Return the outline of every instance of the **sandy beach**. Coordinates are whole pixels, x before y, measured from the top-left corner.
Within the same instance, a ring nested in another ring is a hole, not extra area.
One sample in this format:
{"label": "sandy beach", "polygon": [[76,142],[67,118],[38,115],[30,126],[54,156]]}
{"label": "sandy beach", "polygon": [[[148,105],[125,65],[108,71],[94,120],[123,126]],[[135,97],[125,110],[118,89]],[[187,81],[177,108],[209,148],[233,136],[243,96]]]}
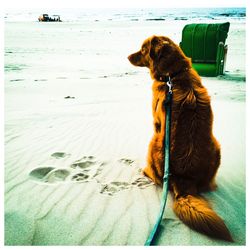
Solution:
{"label": "sandy beach", "polygon": [[[151,110],[151,79],[147,69],[133,67],[126,58],[129,54],[138,50],[143,40],[154,34],[168,36],[177,43],[180,43],[182,29],[187,23],[198,22],[198,20],[178,20],[168,19],[147,21],[132,17],[130,21],[121,19],[109,21],[109,16],[100,21],[98,14],[91,19],[76,20],[59,23],[40,23],[36,21],[5,21],[5,195],[5,245],[143,245],[156,219],[159,209],[162,190],[141,174],[141,168],[145,167],[147,150],[153,129]],[[230,18],[230,28],[227,39],[228,53],[225,75],[213,78],[201,77],[211,96],[214,115],[214,133],[222,147],[222,161],[217,177],[218,189],[214,192],[204,194],[214,209],[224,220],[231,232],[235,242],[231,243],[212,239],[191,230],[176,217],[171,208],[172,200],[170,194],[156,245],[245,245],[245,76],[245,18]],[[221,15],[215,22],[224,22],[226,17]]]}

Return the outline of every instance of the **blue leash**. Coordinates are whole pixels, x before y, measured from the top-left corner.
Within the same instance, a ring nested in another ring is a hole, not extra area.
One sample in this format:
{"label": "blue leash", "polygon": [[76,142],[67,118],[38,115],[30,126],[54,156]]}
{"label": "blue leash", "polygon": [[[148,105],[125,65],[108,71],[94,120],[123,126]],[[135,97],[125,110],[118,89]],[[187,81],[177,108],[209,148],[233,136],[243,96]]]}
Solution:
{"label": "blue leash", "polygon": [[169,166],[170,160],[170,140],[171,120],[171,115],[172,95],[173,95],[172,90],[172,83],[170,77],[166,83],[167,84],[169,88],[167,96],[166,120],[165,125],[165,158],[164,169],[163,186],[163,190],[161,202],[160,211],[158,217],[154,226],[150,234],[145,243],[145,246],[149,246],[152,245],[153,240],[156,238],[157,234],[163,215],[164,212],[167,199],[168,189]]}

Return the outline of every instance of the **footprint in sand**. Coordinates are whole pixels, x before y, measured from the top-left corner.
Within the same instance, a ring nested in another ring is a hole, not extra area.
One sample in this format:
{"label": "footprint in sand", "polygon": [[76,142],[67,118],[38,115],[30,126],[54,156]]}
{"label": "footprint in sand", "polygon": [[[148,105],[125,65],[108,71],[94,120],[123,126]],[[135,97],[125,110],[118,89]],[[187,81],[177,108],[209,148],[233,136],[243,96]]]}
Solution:
{"label": "footprint in sand", "polygon": [[136,187],[142,189],[146,188],[155,184],[152,181],[145,177],[140,177],[138,178],[132,182],[111,182],[106,184],[102,184],[102,187],[100,191],[101,194],[106,194],[111,196],[121,191],[134,188]]}
{"label": "footprint in sand", "polygon": [[84,169],[89,169],[89,168],[97,163],[97,161],[95,161],[95,157],[91,156],[85,156],[83,157],[72,164],[71,167],[72,168],[77,169],[75,168]]}
{"label": "footprint in sand", "polygon": [[140,177],[138,178],[131,183],[131,185],[132,185],[141,189],[143,189],[149,186],[155,185],[154,184],[151,180],[146,177]]}
{"label": "footprint in sand", "polygon": [[54,167],[40,167],[38,168],[37,168],[33,170],[29,173],[29,176],[33,179],[41,180],[42,181],[48,173],[52,171],[53,169],[54,171]]}
{"label": "footprint in sand", "polygon": [[[116,181],[104,184],[101,183],[102,186],[100,192],[102,194],[106,194],[111,196],[121,191],[133,188],[138,188],[143,189],[153,185],[155,184],[148,178],[144,176],[140,176],[131,182],[122,182]],[[117,161],[126,165],[131,165],[136,161],[132,160],[123,158],[119,160]],[[137,172],[139,173],[137,174],[141,174],[141,170]]]}
{"label": "footprint in sand", "polygon": [[85,180],[89,179],[89,175],[88,175],[84,173],[79,173],[74,175],[71,177],[72,182],[73,181],[80,182],[87,181]]}
{"label": "footprint in sand", "polygon": [[56,152],[52,154],[51,157],[58,159],[63,158],[70,156],[71,155],[63,152]]}
{"label": "footprint in sand", "polygon": [[93,179],[101,173],[104,165],[106,164],[102,162],[98,162],[94,156],[85,156],[83,157],[72,164],[71,165],[70,167],[76,171],[78,172],[72,176],[71,179],[72,181],[81,182],[86,182],[92,179]]}
{"label": "footprint in sand", "polygon": [[34,180],[35,180],[46,183],[52,183],[64,181],[70,174],[70,173],[68,170],[64,169],[56,169],[53,167],[40,167],[33,170],[29,173],[29,176]]}
{"label": "footprint in sand", "polygon": [[127,165],[132,165],[134,162],[134,160],[123,158],[117,161],[119,161],[119,162],[124,164]]}
{"label": "footprint in sand", "polygon": [[[36,181],[49,184],[53,184],[67,182],[72,182],[81,183],[88,182],[95,179],[99,185],[101,185],[100,193],[102,194],[113,195],[123,190],[134,188],[138,188],[143,189],[155,184],[152,183],[147,177],[143,176],[142,177],[138,171],[139,176],[136,174],[138,178],[135,179],[130,182],[120,181],[113,181],[109,183],[103,183],[96,178],[103,172],[104,166],[108,163],[98,161],[94,156],[85,156],[80,159],[74,162],[67,168],[57,168],[50,166],[39,167],[32,170],[29,174],[30,178]],[[59,159],[63,158],[70,155],[62,152],[56,152],[50,156]],[[123,158],[117,161],[120,163],[131,166],[135,161],[133,160]]]}
{"label": "footprint in sand", "polygon": [[[80,159],[74,162],[67,168],[61,169],[63,168],[56,168],[51,166],[39,167],[31,171],[29,175],[31,179],[45,183],[52,184],[57,183],[61,183],[65,181],[80,182],[87,182],[92,180],[102,172],[103,167],[106,163],[96,161],[94,156],[85,156]],[[60,159],[70,155],[63,152],[56,152],[51,155],[52,158]]]}
{"label": "footprint in sand", "polygon": [[70,174],[70,171],[69,171],[65,169],[55,169],[55,170],[50,172],[49,174],[48,172],[47,179],[46,177],[48,183],[53,183],[58,182],[65,181]]}
{"label": "footprint in sand", "polygon": [[111,195],[111,196],[120,191],[131,188],[131,187],[130,183],[126,182],[112,182],[108,184],[102,184],[102,189],[101,187],[100,193],[103,194]]}

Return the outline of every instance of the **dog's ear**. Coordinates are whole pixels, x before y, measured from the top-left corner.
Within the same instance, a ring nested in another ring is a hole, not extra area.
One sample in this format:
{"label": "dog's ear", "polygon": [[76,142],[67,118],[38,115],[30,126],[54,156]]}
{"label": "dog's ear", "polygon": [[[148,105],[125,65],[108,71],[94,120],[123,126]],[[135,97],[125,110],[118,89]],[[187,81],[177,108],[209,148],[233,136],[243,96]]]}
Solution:
{"label": "dog's ear", "polygon": [[163,40],[158,37],[154,36],[151,41],[150,48],[150,54],[149,54],[151,58],[151,59],[155,60],[159,60],[161,56],[162,56],[164,52],[167,48],[169,44],[169,42],[165,40]]}
{"label": "dog's ear", "polygon": [[157,51],[156,50],[159,43],[159,39],[157,37],[153,37],[151,40],[150,47],[150,51],[149,56],[150,54],[151,59],[155,60],[157,57],[157,53],[156,53]]}

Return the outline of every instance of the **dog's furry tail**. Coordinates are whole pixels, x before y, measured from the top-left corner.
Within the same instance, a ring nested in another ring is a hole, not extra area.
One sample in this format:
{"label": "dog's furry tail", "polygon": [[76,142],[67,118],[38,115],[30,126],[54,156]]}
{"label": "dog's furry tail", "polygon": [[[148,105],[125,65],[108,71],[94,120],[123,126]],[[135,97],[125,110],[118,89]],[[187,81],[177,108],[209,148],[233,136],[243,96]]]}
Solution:
{"label": "dog's furry tail", "polygon": [[222,219],[211,209],[209,205],[204,199],[199,196],[185,195],[187,196],[182,196],[174,200],[173,210],[178,217],[187,225],[193,229],[197,231],[207,235],[214,238],[221,239],[226,241],[233,242],[233,240],[229,231]]}

